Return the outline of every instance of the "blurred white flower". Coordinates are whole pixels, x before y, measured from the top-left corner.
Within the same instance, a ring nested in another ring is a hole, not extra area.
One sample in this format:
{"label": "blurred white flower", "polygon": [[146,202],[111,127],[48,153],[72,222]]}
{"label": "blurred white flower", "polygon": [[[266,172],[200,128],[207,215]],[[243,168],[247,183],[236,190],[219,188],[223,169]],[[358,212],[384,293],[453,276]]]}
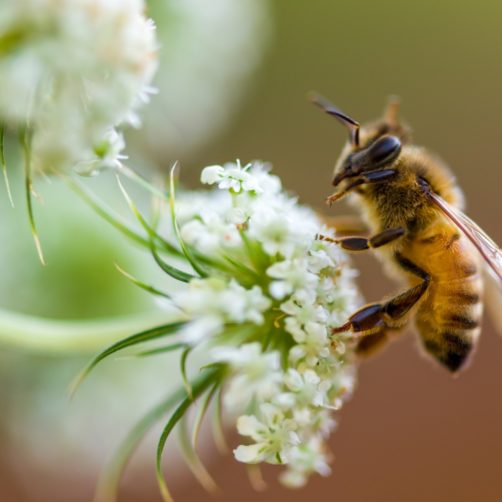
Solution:
{"label": "blurred white flower", "polygon": [[181,234],[183,239],[189,244],[200,250],[200,252],[214,254],[228,247],[237,246],[241,246],[241,238],[235,224],[231,224],[221,220],[220,216],[209,211],[205,214],[201,215],[201,219],[195,219],[188,222],[182,227]]}
{"label": "blurred white flower", "polygon": [[91,160],[83,161],[78,162],[75,166],[75,170],[82,174],[92,174],[103,168],[119,168],[121,165],[121,161],[128,157],[121,153],[125,147],[125,142],[122,134],[113,129],[109,129],[103,136],[102,141],[98,144],[94,145],[94,152],[95,158]]}
{"label": "blurred white flower", "polygon": [[317,284],[318,279],[313,273],[309,272],[306,266],[307,263],[305,258],[299,258],[297,259],[280,261],[269,267],[266,274],[275,279],[280,279],[271,283],[270,288],[270,293],[274,298],[281,299],[299,289],[304,288],[309,288]]}
{"label": "blurred white flower", "polygon": [[328,315],[326,307],[316,302],[315,299],[311,299],[308,294],[308,291],[300,291],[295,293],[294,297],[289,299],[281,304],[281,310],[294,318],[298,326],[303,326],[310,322],[315,322],[326,323],[328,319]]}
{"label": "blurred white flower", "polygon": [[237,347],[217,347],[212,350],[212,360],[227,363],[237,374],[231,381],[224,397],[226,409],[232,411],[244,409],[248,403],[256,399],[262,401],[272,399],[279,389],[278,385],[282,379],[282,371],[280,371],[280,354],[276,351],[263,354],[259,343],[252,343]]}
{"label": "blurred white flower", "polygon": [[305,359],[309,366],[314,366],[318,362],[320,358],[326,358],[329,354],[327,330],[325,324],[309,321],[301,328],[294,322],[294,318],[289,317],[286,321],[286,329],[293,337],[297,344],[291,349],[289,355],[293,364],[301,359]]}
{"label": "blurred white flower", "polygon": [[274,211],[274,208],[263,206],[258,209],[249,222],[249,236],[260,242],[263,248],[266,253],[273,256],[278,255],[288,258],[293,257],[294,253],[307,247],[312,238],[312,233],[306,228],[305,222],[299,221],[294,221],[292,215],[285,211],[281,212]]}
{"label": "blurred white flower", "polygon": [[176,213],[177,219],[180,225],[196,220],[205,220],[215,213],[218,217],[222,211],[228,211],[231,207],[231,199],[226,192],[220,191],[213,192],[211,197],[208,197],[207,192],[203,191],[193,191],[191,192],[183,192],[176,202]]}
{"label": "blurred white flower", "polygon": [[221,324],[234,322],[238,323],[251,322],[258,325],[263,324],[264,318],[263,313],[269,306],[271,302],[261,291],[258,285],[246,290],[233,279],[228,280],[218,277],[211,277],[206,279],[193,279],[185,290],[176,291],[173,295],[173,303],[183,311],[191,319],[218,319]]}
{"label": "blurred white flower", "polygon": [[317,439],[313,439],[309,443],[300,445],[290,451],[290,463],[287,470],[281,474],[280,479],[283,484],[291,488],[299,488],[305,485],[309,476],[313,473],[317,473],[323,476],[328,476],[331,472],[326,453],[323,450],[323,444]]}
{"label": "blurred white flower", "polygon": [[295,402],[300,406],[323,406],[326,401],[326,393],[331,385],[330,381],[322,382],[319,376],[312,369],[308,369],[301,373],[290,367],[284,380],[286,386],[295,396]]}
{"label": "blurred white flower", "polygon": [[248,164],[242,168],[239,158],[235,163],[227,163],[222,166],[209,166],[203,169],[201,176],[201,182],[209,185],[218,184],[218,188],[223,189],[227,189],[233,192],[238,193],[242,191],[247,192],[261,193],[263,190],[260,186],[256,177],[247,172],[253,164]]}
{"label": "blurred white flower", "polygon": [[123,147],[123,141],[113,129],[123,124],[137,125],[136,109],[147,99],[151,89],[149,85],[157,66],[154,24],[143,15],[144,0],[17,0],[0,2],[0,122],[14,129],[28,127],[33,131],[32,150],[34,167],[49,172],[67,169],[79,163],[93,169],[114,163]]}
{"label": "blurred white flower", "polygon": [[202,184],[213,184],[217,183],[221,180],[223,176],[225,171],[223,167],[218,165],[214,165],[212,166],[208,166],[203,169],[200,179]]}
{"label": "blurred white flower", "polygon": [[181,341],[191,346],[195,346],[218,334],[224,326],[220,316],[216,315],[206,314],[205,316],[196,318],[187,322],[179,332],[179,337]]}
{"label": "blurred white flower", "polygon": [[239,445],[234,451],[235,458],[239,461],[249,463],[266,462],[276,464],[288,463],[289,454],[292,447],[300,444],[300,439],[295,431],[296,425],[294,421],[285,417],[281,410],[272,404],[266,403],[259,406],[261,420],[253,416],[242,415],[237,421],[237,430],[241,435],[248,436],[256,442],[248,446]]}

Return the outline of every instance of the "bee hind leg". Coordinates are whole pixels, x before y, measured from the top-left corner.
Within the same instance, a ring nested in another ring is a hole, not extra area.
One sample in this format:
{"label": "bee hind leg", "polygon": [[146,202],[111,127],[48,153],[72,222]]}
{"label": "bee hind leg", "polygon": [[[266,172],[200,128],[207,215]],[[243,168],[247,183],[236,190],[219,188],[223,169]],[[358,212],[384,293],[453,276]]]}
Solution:
{"label": "bee hind leg", "polygon": [[[429,286],[430,280],[429,275],[410,262],[410,270],[412,264],[415,268],[415,272],[422,277],[423,281],[419,284],[400,294],[384,303],[373,303],[363,307],[350,316],[347,322],[341,326],[332,329],[332,334],[348,331],[355,333],[362,338],[366,336],[375,336],[374,342],[383,341],[381,333],[384,333],[386,329],[398,329],[404,325],[411,310],[423,296]],[[404,258],[398,257],[402,260],[408,262]]]}

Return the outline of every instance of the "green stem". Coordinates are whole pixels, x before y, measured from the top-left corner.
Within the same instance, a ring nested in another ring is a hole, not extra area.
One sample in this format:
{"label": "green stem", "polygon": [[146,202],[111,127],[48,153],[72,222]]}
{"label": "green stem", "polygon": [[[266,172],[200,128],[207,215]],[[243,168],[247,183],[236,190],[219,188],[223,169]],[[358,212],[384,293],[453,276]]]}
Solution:
{"label": "green stem", "polygon": [[93,353],[114,342],[132,333],[143,330],[160,323],[165,323],[169,316],[165,313],[157,312],[97,320],[67,320],[49,319],[0,309],[0,348],[8,347],[50,354],[72,354]]}

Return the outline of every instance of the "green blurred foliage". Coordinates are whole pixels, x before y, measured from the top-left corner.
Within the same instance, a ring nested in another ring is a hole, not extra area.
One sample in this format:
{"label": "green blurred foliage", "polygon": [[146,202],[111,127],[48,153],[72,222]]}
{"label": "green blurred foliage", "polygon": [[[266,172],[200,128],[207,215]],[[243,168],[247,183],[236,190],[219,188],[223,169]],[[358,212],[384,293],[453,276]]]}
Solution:
{"label": "green blurred foliage", "polygon": [[[151,277],[154,268],[149,257],[93,212],[69,187],[62,179],[51,179],[37,178],[34,182],[36,194],[33,199],[36,221],[47,263],[44,267],[38,259],[29,228],[24,199],[24,183],[19,174],[22,169],[21,160],[17,155],[17,145],[13,142],[7,146],[10,153],[9,172],[14,192],[15,208],[11,207],[6,197],[2,197],[0,203],[0,259],[2,263],[0,286],[0,308],[42,317],[62,319],[77,319],[109,317],[140,313],[154,309],[152,297],[128,281],[115,267],[115,263],[132,273],[145,277]],[[130,216],[125,209],[116,185],[110,176],[103,175],[103,179],[83,180],[101,195],[109,206],[121,208],[124,216]],[[0,191],[5,192],[2,185]]]}

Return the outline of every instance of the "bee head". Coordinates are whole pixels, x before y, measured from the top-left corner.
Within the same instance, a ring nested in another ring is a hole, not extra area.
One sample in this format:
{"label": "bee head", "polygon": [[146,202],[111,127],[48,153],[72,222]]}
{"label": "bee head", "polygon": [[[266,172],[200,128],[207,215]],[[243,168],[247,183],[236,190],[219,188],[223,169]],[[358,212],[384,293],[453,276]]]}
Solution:
{"label": "bee head", "polygon": [[398,157],[402,146],[411,140],[409,127],[398,120],[399,100],[394,97],[390,98],[383,115],[381,119],[363,126],[337,108],[320,96],[311,96],[312,101],[320,107],[327,113],[338,119],[349,131],[349,140],[345,146],[335,166],[333,180],[333,186],[338,185],[342,180],[355,177],[363,173],[388,168]]}

